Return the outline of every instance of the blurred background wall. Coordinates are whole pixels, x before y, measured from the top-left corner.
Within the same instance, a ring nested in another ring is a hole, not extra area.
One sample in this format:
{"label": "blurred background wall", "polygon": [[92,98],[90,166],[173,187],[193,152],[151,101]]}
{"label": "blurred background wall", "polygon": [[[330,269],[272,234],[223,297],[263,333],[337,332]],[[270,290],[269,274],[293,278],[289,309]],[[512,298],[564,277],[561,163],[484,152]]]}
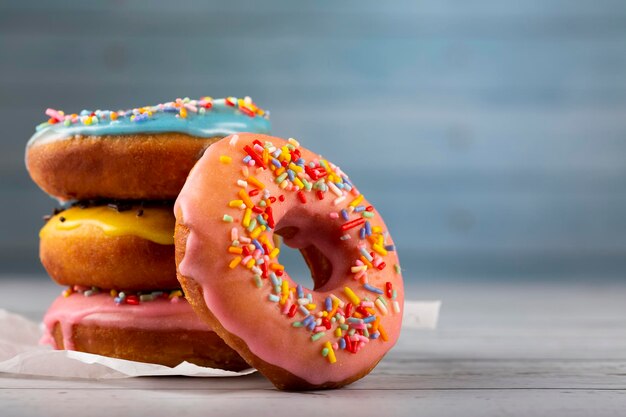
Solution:
{"label": "blurred background wall", "polygon": [[75,112],[85,108],[125,108],[162,102],[178,97],[251,95],[260,106],[271,110],[275,134],[295,137],[340,165],[383,214],[399,248],[407,280],[454,279],[625,279],[626,267],[626,3],[622,0],[526,0],[431,0],[302,2],[262,1],[239,2],[177,1],[19,1],[0,1],[0,196],[0,273],[42,274],[37,258],[37,232],[54,203],[30,181],[23,164],[24,145],[49,106]]}

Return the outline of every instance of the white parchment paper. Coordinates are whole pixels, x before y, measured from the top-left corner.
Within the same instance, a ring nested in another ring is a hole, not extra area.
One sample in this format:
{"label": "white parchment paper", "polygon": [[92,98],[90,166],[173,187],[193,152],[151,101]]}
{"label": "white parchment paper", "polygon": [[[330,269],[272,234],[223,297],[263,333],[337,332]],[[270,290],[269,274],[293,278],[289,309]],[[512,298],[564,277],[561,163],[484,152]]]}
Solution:
{"label": "white parchment paper", "polygon": [[[207,377],[226,377],[246,375],[256,371],[252,369],[235,372],[203,367],[184,362],[173,368],[160,365],[130,361],[81,352],[62,350],[55,350],[48,346],[40,346],[38,342],[42,334],[41,325],[19,315],[0,309],[0,372],[36,376],[48,377],[102,379],[107,378],[121,378],[143,376],[184,376]],[[406,301],[403,322],[403,329],[436,329],[440,305],[440,301]]]}

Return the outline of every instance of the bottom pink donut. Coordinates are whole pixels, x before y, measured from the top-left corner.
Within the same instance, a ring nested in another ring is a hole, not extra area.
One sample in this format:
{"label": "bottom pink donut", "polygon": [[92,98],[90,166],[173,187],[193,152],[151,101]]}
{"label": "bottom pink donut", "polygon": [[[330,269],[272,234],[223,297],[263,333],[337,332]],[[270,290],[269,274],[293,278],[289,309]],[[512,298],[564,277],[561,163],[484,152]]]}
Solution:
{"label": "bottom pink donut", "polygon": [[44,317],[44,334],[40,343],[50,345],[57,349],[67,349],[142,362],[159,364],[172,367],[184,361],[202,366],[237,371],[249,368],[248,364],[233,350],[227,346],[209,326],[198,318],[186,300],[178,297],[171,299],[158,298],[153,301],[142,302],[136,305],[125,304],[117,305],[110,295],[102,293],[87,297],[77,292],[67,296],[60,296],[51,305]]}

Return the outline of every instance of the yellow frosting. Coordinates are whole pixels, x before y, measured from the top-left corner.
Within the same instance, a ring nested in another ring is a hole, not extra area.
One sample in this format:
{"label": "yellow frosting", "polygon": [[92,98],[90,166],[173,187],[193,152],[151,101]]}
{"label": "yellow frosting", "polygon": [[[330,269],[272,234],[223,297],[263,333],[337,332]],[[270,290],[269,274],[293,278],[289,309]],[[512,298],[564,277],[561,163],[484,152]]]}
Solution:
{"label": "yellow frosting", "polygon": [[113,208],[105,206],[98,206],[85,208],[74,207],[57,214],[50,219],[40,232],[40,238],[53,230],[72,230],[86,224],[98,227],[108,236],[117,236],[132,235],[164,245],[174,245],[174,234],[175,218],[170,207],[145,207],[141,216],[137,216],[138,207],[120,212]]}

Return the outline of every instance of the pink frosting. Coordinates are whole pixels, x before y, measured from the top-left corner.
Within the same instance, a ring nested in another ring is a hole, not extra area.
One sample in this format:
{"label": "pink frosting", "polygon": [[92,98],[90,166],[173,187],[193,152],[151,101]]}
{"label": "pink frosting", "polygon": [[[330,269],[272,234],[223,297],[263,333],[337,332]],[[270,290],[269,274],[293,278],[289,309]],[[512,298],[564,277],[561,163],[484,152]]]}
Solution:
{"label": "pink frosting", "polygon": [[[235,256],[226,251],[231,244],[231,228],[238,227],[240,236],[247,235],[240,223],[244,212],[238,208],[229,207],[229,201],[237,199],[245,171],[243,159],[247,154],[244,150],[245,145],[252,147],[255,139],[263,143],[270,141],[278,148],[287,145],[285,140],[257,134],[239,134],[237,138],[227,137],[209,147],[189,176],[175,204],[176,219],[190,229],[184,258],[179,266],[179,273],[196,281],[203,287],[205,303],[226,330],[244,340],[253,354],[265,361],[282,368],[312,384],[341,381],[368,370],[394,345],[400,333],[404,295],[402,280],[395,251],[389,251],[384,257],[385,267],[382,271],[375,268],[367,271],[367,283],[380,289],[389,281],[396,293],[393,299],[383,296],[387,302],[387,314],[376,311],[389,340],[371,339],[355,354],[341,349],[333,349],[337,361],[332,363],[320,354],[327,341],[334,345],[340,339],[334,335],[335,326],[316,341],[310,337],[315,333],[303,328],[296,328],[291,324],[305,317],[300,311],[291,319],[284,313],[282,305],[269,299],[275,288],[265,279],[261,288],[257,288],[251,270],[240,264],[232,269],[229,265]],[[359,256],[359,234],[358,228],[342,231],[340,226],[346,221],[335,215],[359,194],[355,187],[346,197],[345,202],[335,205],[333,199],[337,196],[327,191],[324,200],[317,200],[314,191],[306,192],[306,204],[298,198],[297,190],[287,191],[276,184],[273,173],[268,169],[260,169],[249,166],[249,173],[263,183],[272,196],[285,195],[285,202],[276,201],[272,206],[277,231],[291,225],[300,231],[293,239],[285,239],[285,243],[292,247],[301,248],[313,245],[331,261],[333,271],[328,281],[314,290],[307,289],[317,307],[316,311],[322,311],[326,297],[332,294],[347,303],[344,287],[349,286],[360,299],[376,300],[378,296],[364,288],[351,270]],[[318,161],[321,157],[303,148],[298,148],[306,162]],[[379,214],[370,208],[374,216],[369,220],[372,227],[386,228]],[[286,270],[282,277],[293,288],[297,285]],[[225,213],[235,218],[232,224],[223,220]],[[385,245],[393,245],[391,237],[386,234]],[[349,241],[339,239],[346,233],[350,235]],[[361,218],[355,212],[349,219]],[[370,206],[364,199],[359,205]],[[260,197],[252,197],[256,205]]]}
{"label": "pink frosting", "polygon": [[55,300],[44,316],[45,332],[39,344],[48,344],[57,347],[51,333],[57,323],[60,323],[63,335],[64,347],[69,350],[74,350],[73,335],[73,326],[77,324],[110,327],[121,327],[131,329],[164,330],[181,329],[188,330],[207,331],[211,330],[209,326],[198,318],[187,301],[181,298],[174,301],[159,299],[134,305],[125,304],[117,305],[109,294],[101,293],[87,297],[81,294],[75,293],[67,297],[60,296]]}

